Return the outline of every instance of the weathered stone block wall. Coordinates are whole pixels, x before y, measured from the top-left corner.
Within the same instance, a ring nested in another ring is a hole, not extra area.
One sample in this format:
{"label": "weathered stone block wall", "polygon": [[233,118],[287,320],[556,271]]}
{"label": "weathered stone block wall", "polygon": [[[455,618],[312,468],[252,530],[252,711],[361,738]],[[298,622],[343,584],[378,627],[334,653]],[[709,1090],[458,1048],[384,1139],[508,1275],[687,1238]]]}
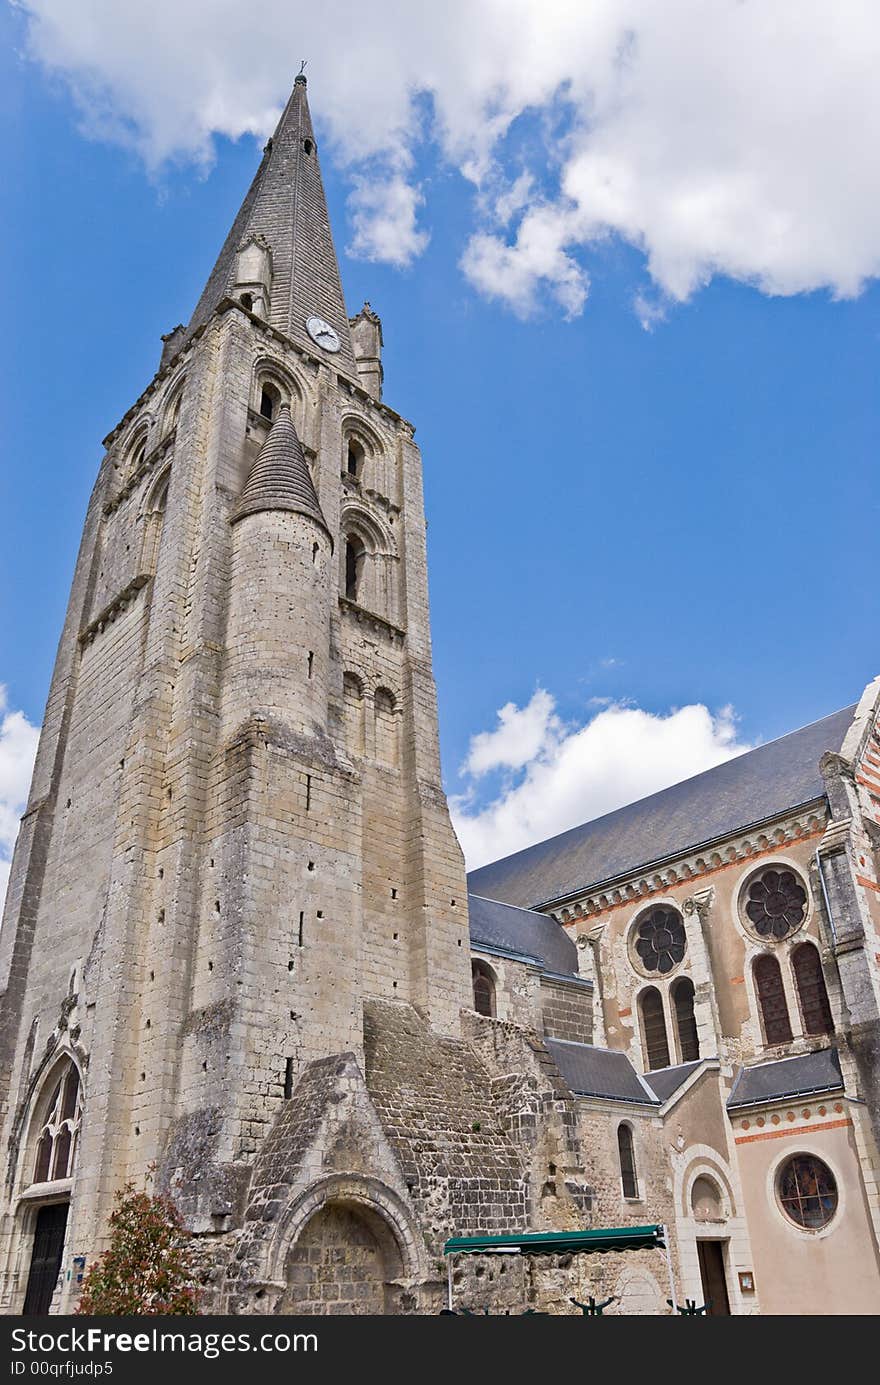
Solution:
{"label": "weathered stone block wall", "polygon": [[396,1154],[428,1244],[436,1255],[450,1235],[488,1234],[521,1228],[527,1220],[527,1190],[523,1163],[506,1130],[493,1099],[489,1074],[467,1044],[434,1034],[412,1007],[368,1000],[365,1004],[365,1052],[367,1085],[385,1131]]}
{"label": "weathered stone block wall", "polygon": [[588,987],[542,977],[540,985],[543,1032],[545,1036],[584,1043],[592,1043],[592,991]]}

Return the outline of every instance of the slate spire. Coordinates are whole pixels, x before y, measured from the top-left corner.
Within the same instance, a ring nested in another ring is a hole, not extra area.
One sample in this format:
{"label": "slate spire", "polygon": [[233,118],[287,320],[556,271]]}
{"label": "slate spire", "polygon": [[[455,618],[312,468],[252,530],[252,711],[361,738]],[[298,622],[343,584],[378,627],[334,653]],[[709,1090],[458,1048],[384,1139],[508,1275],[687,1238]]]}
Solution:
{"label": "slate spire", "polygon": [[[270,323],[316,355],[335,360],[342,370],[356,376],[354,354],[324,193],[307,96],[306,77],[300,73],[273,137],[265,147],[263,158],[190,321],[189,332],[206,322],[224,296],[230,294],[235,284],[240,252],[252,241],[268,246],[271,256]],[[337,353],[323,353],[308,334],[305,323],[311,316],[325,320],[341,342]]]}
{"label": "slate spire", "polygon": [[270,510],[287,510],[310,517],[329,534],[329,530],[321,509],[306,459],[287,404],[282,404],[263,445],[252,466],[240,497],[231,517],[234,522],[250,514]]}

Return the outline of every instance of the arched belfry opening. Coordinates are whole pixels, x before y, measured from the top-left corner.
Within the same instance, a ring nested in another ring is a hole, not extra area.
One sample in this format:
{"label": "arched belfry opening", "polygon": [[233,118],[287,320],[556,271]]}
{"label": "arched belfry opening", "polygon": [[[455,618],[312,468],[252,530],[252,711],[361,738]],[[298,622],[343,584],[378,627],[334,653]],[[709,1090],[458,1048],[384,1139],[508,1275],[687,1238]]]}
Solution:
{"label": "arched belfry opening", "polygon": [[404,1274],[403,1256],[392,1228],[378,1212],[360,1203],[339,1199],[325,1202],[304,1226],[290,1252],[286,1271],[287,1289],[282,1311],[294,1314],[386,1315],[400,1312],[400,1282]]}

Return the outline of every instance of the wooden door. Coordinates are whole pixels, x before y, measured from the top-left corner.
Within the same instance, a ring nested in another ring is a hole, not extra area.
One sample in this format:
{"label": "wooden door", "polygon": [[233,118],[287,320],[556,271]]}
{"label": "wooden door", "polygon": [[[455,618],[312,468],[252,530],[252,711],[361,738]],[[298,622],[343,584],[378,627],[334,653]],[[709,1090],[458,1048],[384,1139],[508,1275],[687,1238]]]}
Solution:
{"label": "wooden door", "polygon": [[704,1301],[709,1304],[708,1315],[730,1315],[724,1262],[723,1243],[719,1241],[705,1240],[698,1240],[697,1245]]}
{"label": "wooden door", "polygon": [[43,1207],[38,1211],[27,1288],[23,1310],[23,1315],[44,1315],[48,1313],[61,1265],[68,1213],[68,1203],[59,1203]]}

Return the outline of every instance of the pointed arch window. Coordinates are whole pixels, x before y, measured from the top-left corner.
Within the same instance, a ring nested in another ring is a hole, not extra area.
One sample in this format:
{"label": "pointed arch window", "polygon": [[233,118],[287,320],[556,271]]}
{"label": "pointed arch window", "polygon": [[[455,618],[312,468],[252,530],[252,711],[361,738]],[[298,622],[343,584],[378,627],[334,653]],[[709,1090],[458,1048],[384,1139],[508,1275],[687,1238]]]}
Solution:
{"label": "pointed arch window", "polygon": [[682,977],[674,983],[671,992],[675,1016],[680,1061],[687,1062],[698,1060],[700,1056],[698,1034],[694,1009],[694,987],[690,978]]}
{"label": "pointed arch window", "polygon": [[39,1183],[62,1181],[71,1177],[75,1160],[81,1117],[81,1094],[79,1073],[75,1064],[68,1059],[60,1075],[56,1075],[41,1124],[35,1151],[32,1182]]}
{"label": "pointed arch window", "polygon": [[472,964],[472,977],[474,1008],[479,1014],[488,1017],[495,1017],[495,989],[493,977],[488,967],[476,959]]}
{"label": "pointed arch window", "polygon": [[772,1045],[791,1042],[792,1034],[787,1003],[778,959],[775,955],[765,954],[755,960],[753,973],[766,1043]]}
{"label": "pointed arch window", "polygon": [[662,997],[656,987],[648,987],[640,996],[639,1003],[646,1067],[651,1070],[669,1066],[670,1060],[667,1032]]}
{"label": "pointed arch window", "polygon": [[794,949],[792,956],[792,964],[805,1033],[811,1036],[831,1035],[835,1030],[819,952],[812,943],[804,942]]}
{"label": "pointed arch window", "polygon": [[617,1134],[619,1162],[623,1197],[631,1199],[638,1199],[639,1195],[632,1128],[626,1122],[619,1124]]}

